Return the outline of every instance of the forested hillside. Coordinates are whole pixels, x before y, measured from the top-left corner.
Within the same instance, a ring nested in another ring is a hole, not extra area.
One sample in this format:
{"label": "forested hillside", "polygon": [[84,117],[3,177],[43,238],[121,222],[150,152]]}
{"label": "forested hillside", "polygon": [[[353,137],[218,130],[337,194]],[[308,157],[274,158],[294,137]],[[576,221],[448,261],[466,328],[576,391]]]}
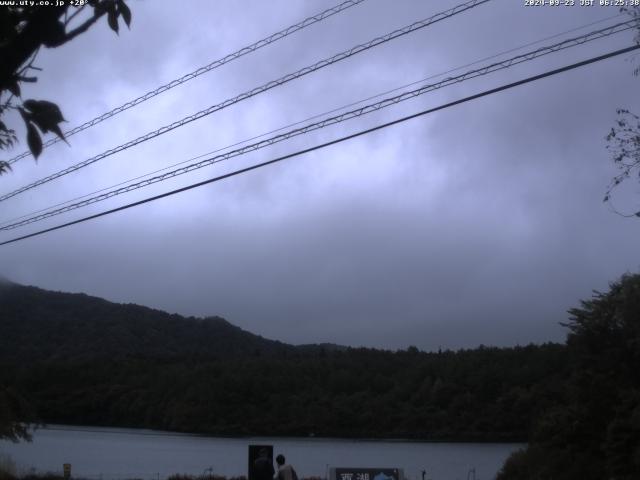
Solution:
{"label": "forested hillside", "polygon": [[240,329],[220,317],[200,318],[188,318],[133,304],[119,304],[82,294],[73,294],[48,291],[33,287],[25,287],[5,281],[0,283],[0,361],[12,363],[62,360],[67,361],[80,361],[101,358],[110,360],[128,358],[203,358],[212,359],[240,355],[256,355],[292,351],[292,347],[279,342],[268,340]]}
{"label": "forested hillside", "polygon": [[447,440],[526,440],[531,419],[554,402],[566,376],[566,348],[557,344],[511,348],[482,348],[457,352],[423,353],[414,348],[398,352],[347,348],[330,345],[296,347],[265,339],[243,331],[220,318],[186,318],[134,305],[120,305],[84,295],[59,293],[7,283],[0,291],[0,380],[20,392],[30,403],[41,422],[140,427],[231,435],[308,435],[366,437],[396,437]]}

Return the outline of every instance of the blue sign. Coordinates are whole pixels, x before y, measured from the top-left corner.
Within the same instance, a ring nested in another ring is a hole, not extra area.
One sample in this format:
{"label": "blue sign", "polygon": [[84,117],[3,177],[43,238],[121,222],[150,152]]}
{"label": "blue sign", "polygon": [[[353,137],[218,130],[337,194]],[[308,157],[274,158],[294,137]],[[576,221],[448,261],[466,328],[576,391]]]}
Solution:
{"label": "blue sign", "polygon": [[403,473],[402,469],[394,468],[339,468],[331,469],[331,476],[332,480],[403,480]]}

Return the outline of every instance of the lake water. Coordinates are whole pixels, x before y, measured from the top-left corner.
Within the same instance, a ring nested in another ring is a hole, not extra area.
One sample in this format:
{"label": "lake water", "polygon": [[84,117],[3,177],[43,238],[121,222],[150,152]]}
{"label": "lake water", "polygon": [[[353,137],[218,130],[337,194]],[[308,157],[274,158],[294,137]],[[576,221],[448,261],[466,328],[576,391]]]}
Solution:
{"label": "lake water", "polygon": [[220,438],[145,430],[57,426],[36,430],[32,442],[15,444],[0,440],[0,456],[11,456],[20,471],[61,472],[63,463],[72,463],[72,476],[103,480],[137,478],[145,480],[162,480],[174,473],[198,475],[211,471],[215,474],[227,476],[246,475],[249,444],[261,444],[274,445],[274,455],[283,453],[295,468],[301,478],[310,476],[325,477],[329,467],[348,467],[403,468],[408,480],[422,480],[421,470],[427,470],[426,480],[465,480],[473,478],[469,471],[475,468],[476,480],[492,480],[509,454],[523,445],[517,444],[428,443],[394,441],[375,441],[303,438]]}

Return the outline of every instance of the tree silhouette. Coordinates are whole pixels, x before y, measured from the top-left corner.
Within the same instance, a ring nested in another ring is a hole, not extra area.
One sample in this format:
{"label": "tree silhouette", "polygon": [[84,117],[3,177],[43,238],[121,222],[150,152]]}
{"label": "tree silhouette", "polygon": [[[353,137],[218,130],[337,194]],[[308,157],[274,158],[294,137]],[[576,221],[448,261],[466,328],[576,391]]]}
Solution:
{"label": "tree silhouette", "polygon": [[[9,109],[18,111],[25,124],[27,145],[36,160],[43,150],[41,135],[51,132],[64,140],[60,125],[64,120],[62,112],[56,104],[43,100],[27,99],[23,101],[21,95],[21,84],[37,82],[37,77],[33,74],[40,69],[33,65],[40,49],[60,47],[85,32],[101,18],[106,16],[109,27],[115,32],[119,32],[119,18],[129,27],[131,20],[131,11],[123,0],[80,0],[57,6],[4,6],[0,11],[0,103],[0,151],[13,147],[17,140],[16,132],[1,119]],[[8,162],[0,160],[0,175],[11,169]]]}
{"label": "tree silhouette", "polygon": [[640,378],[637,371],[640,360],[640,274],[623,276],[619,281],[612,284],[606,293],[596,291],[591,299],[582,302],[580,307],[569,310],[570,320],[564,324],[570,331],[567,340],[571,374],[562,393],[556,400],[556,404],[547,410],[535,421],[528,447],[509,458],[499,476],[498,480],[550,478],[561,480],[598,480],[602,479],[631,480],[640,478]]}
{"label": "tree silhouette", "polygon": [[[640,210],[628,213],[621,213],[617,208],[612,206],[611,202],[614,190],[626,180],[635,177],[640,178],[640,117],[623,108],[617,110],[618,118],[606,138],[608,142],[607,148],[611,153],[613,162],[620,173],[613,178],[607,188],[603,201],[611,206],[613,211],[624,217],[640,217]],[[624,7],[619,10],[627,14],[640,23],[640,6],[638,7]],[[640,45],[640,25],[633,40]],[[640,66],[635,68],[633,72],[634,76],[640,76]]]}

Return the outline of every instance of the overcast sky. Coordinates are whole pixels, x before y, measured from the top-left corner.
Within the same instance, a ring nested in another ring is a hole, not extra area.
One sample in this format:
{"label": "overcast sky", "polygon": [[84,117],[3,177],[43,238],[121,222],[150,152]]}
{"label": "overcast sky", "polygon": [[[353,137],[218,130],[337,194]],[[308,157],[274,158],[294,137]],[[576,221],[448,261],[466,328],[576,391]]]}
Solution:
{"label": "overcast sky", "polygon": [[[615,171],[604,140],[621,106],[640,113],[640,80],[631,73],[640,60],[625,55],[448,109],[215,184],[35,238],[0,247],[0,274],[16,282],[54,290],[86,293],[117,302],[141,304],[185,315],[218,315],[251,332],[290,343],[331,342],[394,349],[415,345],[424,350],[564,341],[566,311],[623,274],[640,269],[640,221],[614,215],[601,200]],[[617,14],[616,7],[526,7],[523,0],[495,0],[245,101],[0,204],[0,222],[127,180],[342,106]],[[60,105],[70,128],[304,18],[337,4],[338,0],[218,1],[129,0],[134,20],[116,36],[104,21],[62,48],[42,51],[35,64],[43,69],[36,84],[23,86],[24,98],[48,99]],[[13,173],[0,177],[0,192],[5,193],[266,82],[455,5],[462,1],[370,0],[187,83],[73,137],[46,150],[36,164],[30,157],[15,164]],[[434,92],[366,116],[27,227],[0,234],[0,241],[95,213],[326,141],[506,83],[633,44],[632,31]],[[614,200],[621,211],[636,211],[640,201],[640,184],[629,183]],[[619,17],[498,57],[505,58],[621,21]]]}

